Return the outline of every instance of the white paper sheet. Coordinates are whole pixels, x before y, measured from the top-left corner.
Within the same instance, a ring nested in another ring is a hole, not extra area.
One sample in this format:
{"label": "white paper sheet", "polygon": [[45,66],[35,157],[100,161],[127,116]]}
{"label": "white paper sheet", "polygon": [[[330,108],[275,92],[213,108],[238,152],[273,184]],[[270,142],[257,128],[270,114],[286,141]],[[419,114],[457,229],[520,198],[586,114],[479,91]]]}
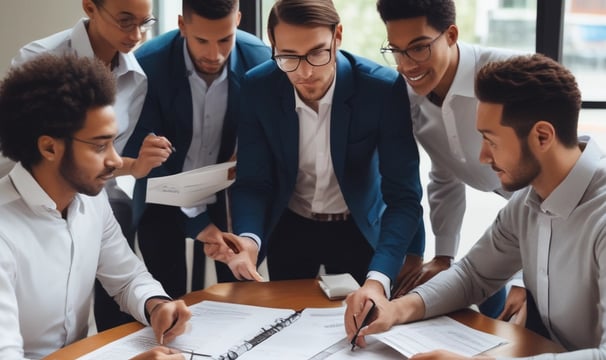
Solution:
{"label": "white paper sheet", "polygon": [[387,344],[395,349],[405,356],[409,357],[415,354],[441,349],[450,351],[465,356],[473,356],[503,344],[507,343],[507,340],[494,335],[482,332],[469,327],[446,316],[442,316],[422,321],[395,326],[386,332],[372,336]]}
{"label": "white paper sheet", "polygon": [[[231,348],[255,336],[261,329],[273,325],[276,319],[288,317],[293,314],[295,310],[260,307],[210,301],[204,301],[189,307],[192,312],[191,331],[180,336],[168,346],[183,350],[212,355],[213,358],[217,358]],[[335,309],[306,309],[299,319],[240,357],[242,359],[307,359],[345,337],[343,322],[344,307]],[[151,328],[147,327],[122,338],[79,358],[81,360],[128,359],[157,345]]]}
{"label": "white paper sheet", "polygon": [[[410,324],[396,326],[384,333],[366,337],[369,346],[351,351],[351,345],[346,341],[343,320],[345,307],[338,308],[305,309],[296,321],[241,355],[238,359],[247,360],[307,360],[344,360],[356,358],[372,359],[402,359],[402,354],[409,357],[416,353],[444,349],[467,356],[472,356],[507,342],[505,339],[475,330],[447,317],[440,317]],[[168,345],[175,348],[209,355],[215,359],[275,324],[277,319],[286,318],[295,313],[295,310],[251,306],[210,301],[204,301],[189,307],[192,311],[191,332],[182,335]],[[151,328],[147,327],[78,358],[84,360],[126,359],[148,350],[157,345]]]}
{"label": "white paper sheet", "polygon": [[207,203],[206,199],[212,196],[216,193],[230,186],[236,180],[230,179],[230,169],[235,167],[236,161],[221,163],[207,166],[197,169],[173,175],[148,179],[146,197],[146,202],[190,208]]}

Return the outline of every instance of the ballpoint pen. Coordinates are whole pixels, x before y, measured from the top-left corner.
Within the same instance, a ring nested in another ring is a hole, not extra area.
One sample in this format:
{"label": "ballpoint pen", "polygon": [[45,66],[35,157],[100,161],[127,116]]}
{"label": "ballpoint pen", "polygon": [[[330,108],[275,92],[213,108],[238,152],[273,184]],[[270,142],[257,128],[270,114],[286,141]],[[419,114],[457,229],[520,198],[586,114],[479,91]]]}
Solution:
{"label": "ballpoint pen", "polygon": [[[361,329],[368,325],[368,324],[373,313],[376,305],[374,301],[371,299],[368,300],[372,303],[371,307],[353,336],[351,342],[352,348],[351,346],[351,351],[355,350],[356,343],[359,333]],[[354,314],[354,324],[357,326],[356,316]]]}
{"label": "ballpoint pen", "polygon": [[192,350],[188,350],[169,346],[168,348],[179,352],[183,354],[187,354],[191,356],[190,359],[194,358],[193,357],[193,356],[206,357],[211,358],[212,356],[213,355],[195,352]]}
{"label": "ballpoint pen", "polygon": [[[175,153],[176,151],[176,149],[171,143],[170,148],[172,153]],[[157,136],[154,132],[150,132],[150,135]]]}

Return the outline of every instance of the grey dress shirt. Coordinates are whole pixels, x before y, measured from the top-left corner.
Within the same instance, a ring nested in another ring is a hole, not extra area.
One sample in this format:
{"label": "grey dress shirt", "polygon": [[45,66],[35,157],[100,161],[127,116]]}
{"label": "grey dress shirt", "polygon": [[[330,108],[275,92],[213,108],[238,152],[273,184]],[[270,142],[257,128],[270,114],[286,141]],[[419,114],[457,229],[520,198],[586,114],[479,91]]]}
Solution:
{"label": "grey dress shirt", "polygon": [[535,299],[541,317],[553,340],[561,344],[570,352],[562,354],[543,354],[533,358],[540,359],[606,359],[606,157],[593,139],[581,145],[585,150],[569,174],[547,198],[542,201],[531,187],[518,191],[501,211],[493,224],[464,258],[450,269],[437,275],[434,279],[414,290],[422,297],[426,307],[426,318],[446,313],[481,301],[502,286],[512,274],[523,268],[524,282]]}

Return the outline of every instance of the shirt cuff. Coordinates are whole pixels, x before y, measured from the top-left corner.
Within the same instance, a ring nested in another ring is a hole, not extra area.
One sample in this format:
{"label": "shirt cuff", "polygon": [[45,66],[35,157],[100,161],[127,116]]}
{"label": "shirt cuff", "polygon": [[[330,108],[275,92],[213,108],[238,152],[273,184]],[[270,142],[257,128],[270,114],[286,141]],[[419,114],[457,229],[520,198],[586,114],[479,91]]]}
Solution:
{"label": "shirt cuff", "polygon": [[511,286],[517,286],[522,288],[526,288],[525,287],[523,280],[523,275],[522,271],[519,271],[509,280],[508,284]]}
{"label": "shirt cuff", "polygon": [[147,321],[149,325],[151,325],[151,321],[150,317],[152,315],[148,313],[147,308],[146,306],[148,301],[154,299],[160,299],[170,301],[174,300],[169,297],[165,296],[158,295],[160,296],[152,296],[147,299],[144,303],[144,314]]}
{"label": "shirt cuff", "polygon": [[377,271],[373,270],[369,271],[367,275],[367,279],[375,280],[380,282],[382,284],[387,299],[391,299],[391,282],[389,278],[389,277],[382,273]]}
{"label": "shirt cuff", "polygon": [[449,256],[455,258],[458,250],[459,244],[459,240],[460,240],[459,236],[451,237],[453,236],[441,236],[435,235],[435,256]]}
{"label": "shirt cuff", "polygon": [[256,234],[252,233],[248,233],[244,232],[246,233],[242,233],[238,236],[243,237],[247,237],[255,241],[259,249],[261,248],[261,240]]}

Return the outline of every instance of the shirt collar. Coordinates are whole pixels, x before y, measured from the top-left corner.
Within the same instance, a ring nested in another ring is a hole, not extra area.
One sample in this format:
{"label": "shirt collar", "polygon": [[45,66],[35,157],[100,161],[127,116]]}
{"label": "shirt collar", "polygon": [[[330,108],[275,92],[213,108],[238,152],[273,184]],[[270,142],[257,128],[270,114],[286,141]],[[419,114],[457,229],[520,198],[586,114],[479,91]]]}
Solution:
{"label": "shirt collar", "polygon": [[[48,214],[50,212],[57,212],[57,208],[56,204],[44,190],[35,179],[30,172],[25,169],[19,161],[13,168],[9,174],[9,177],[15,189],[30,209],[37,214],[42,215]],[[76,194],[68,209],[76,209],[80,212],[84,213],[84,203],[80,199],[80,194]]]}
{"label": "shirt collar", "polygon": [[582,198],[600,164],[600,159],[605,157],[595,140],[591,139],[587,136],[579,137],[579,144],[583,150],[579,158],[569,173],[565,178],[543,202],[532,188],[528,193],[526,199],[526,205],[549,215],[566,219],[574,210]]}
{"label": "shirt collar", "polygon": [[459,50],[459,59],[458,66],[453,81],[446,97],[456,95],[475,98],[474,88],[474,84],[476,72],[476,60],[472,45],[468,44],[458,42],[456,45]]}
{"label": "shirt collar", "polygon": [[72,29],[71,38],[71,48],[75,51],[78,56],[83,57],[94,57],[94,52],[89,38],[86,29],[86,25],[89,20],[85,18],[81,18],[75,25]]}
{"label": "shirt collar", "polygon": [[[94,57],[95,55],[86,29],[86,25],[89,20],[85,18],[81,18],[72,29],[71,40],[71,48],[75,51],[78,56],[85,57]],[[112,71],[117,79],[118,78],[130,72],[134,72],[144,77],[146,76],[132,52],[128,53],[124,53],[118,52],[117,57],[117,66]]]}

